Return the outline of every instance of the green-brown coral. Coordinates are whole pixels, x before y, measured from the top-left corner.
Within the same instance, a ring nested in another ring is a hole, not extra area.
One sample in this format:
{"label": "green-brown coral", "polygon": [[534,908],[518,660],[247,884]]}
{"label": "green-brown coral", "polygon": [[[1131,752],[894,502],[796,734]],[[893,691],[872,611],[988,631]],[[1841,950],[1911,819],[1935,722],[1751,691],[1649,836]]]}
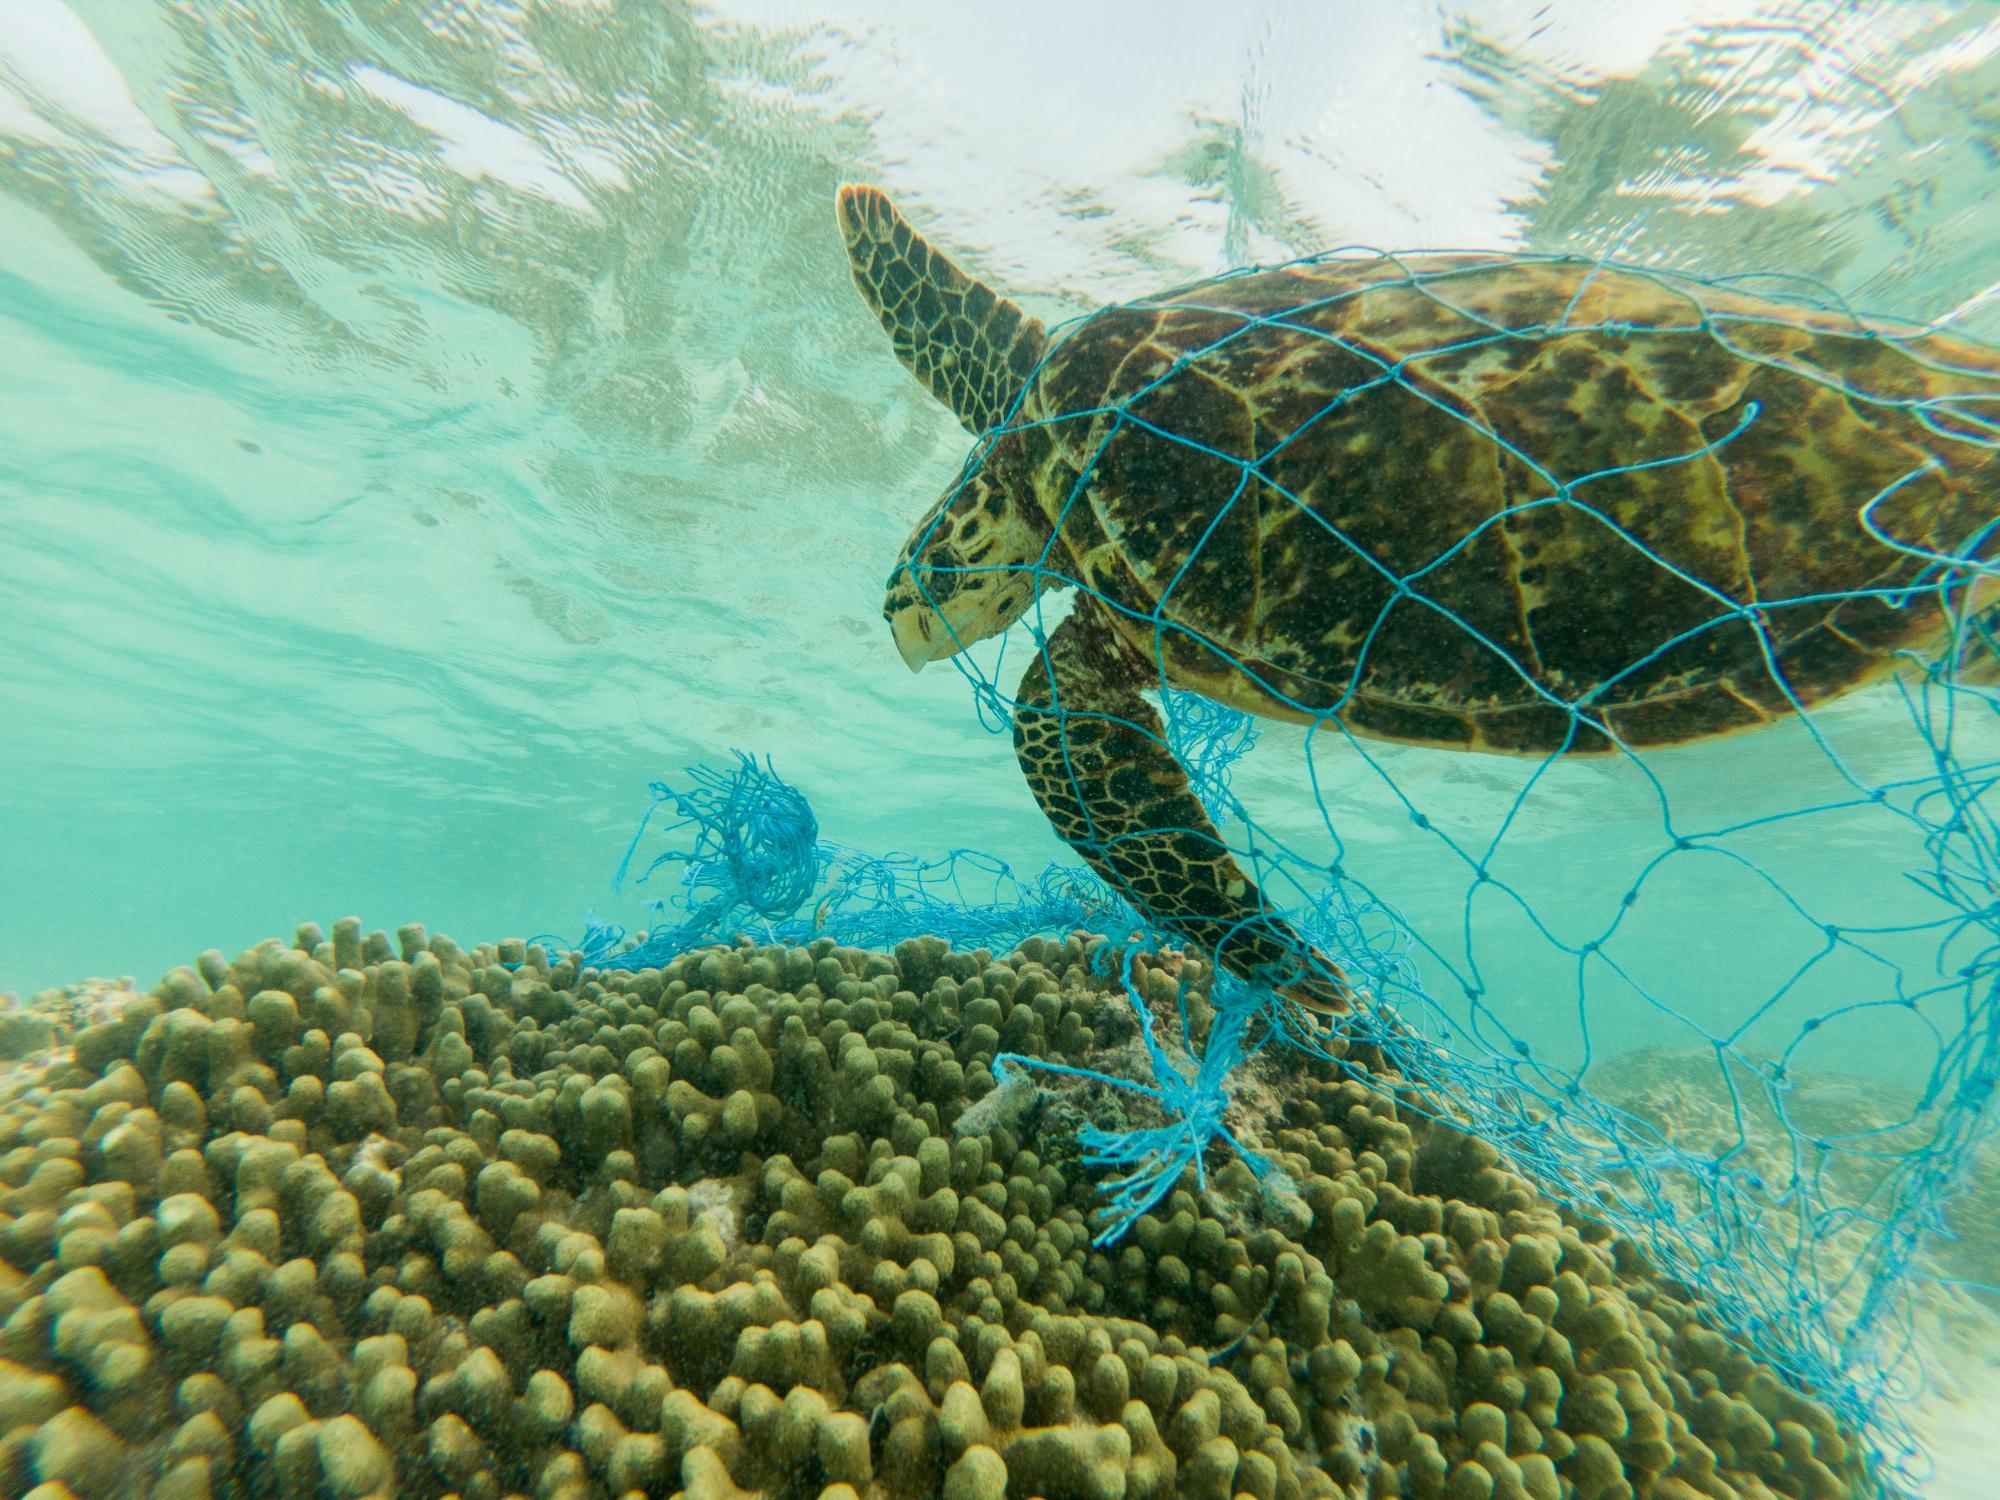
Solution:
{"label": "green-brown coral", "polygon": [[1382,1074],[1365,1083],[1299,1058],[1264,1063],[1260,1140],[1297,1184],[1296,1200],[1269,1202],[1240,1165],[1215,1164],[1208,1195],[1178,1189],[1111,1249],[1091,1248],[1092,1183],[1074,1161],[1074,1097],[981,1108],[1001,1049],[1093,1064],[1130,1042],[1130,1007],[1085,967],[1083,941],[1030,942],[1002,961],[915,940],[891,956],[835,947],[707,949],[646,973],[584,973],[514,944],[467,953],[412,926],[392,941],[347,921],[226,960],[212,951],[0,1091],[0,1493],[177,1499],[264,1495],[867,1500],[1371,1495],[1520,1500],[1849,1495],[1859,1486],[1859,1452],[1824,1411],[1701,1322],[1695,1304],[1604,1233],[1569,1222],[1488,1147],[1428,1121]]}

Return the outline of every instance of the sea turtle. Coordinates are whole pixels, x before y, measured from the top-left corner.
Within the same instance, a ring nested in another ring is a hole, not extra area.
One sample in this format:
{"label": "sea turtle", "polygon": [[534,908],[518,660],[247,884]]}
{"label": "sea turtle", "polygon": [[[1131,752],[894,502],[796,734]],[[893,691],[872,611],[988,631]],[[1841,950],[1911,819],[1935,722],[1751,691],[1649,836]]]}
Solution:
{"label": "sea turtle", "polygon": [[841,188],[837,210],[856,281],[906,366],[980,438],[961,476],[917,526],[890,576],[884,617],[912,670],[1011,626],[1047,588],[1081,584],[1073,612],[1043,642],[1015,695],[1014,744],[1034,795],[1060,835],[1152,921],[1315,1010],[1341,1011],[1353,998],[1342,974],[1270,909],[1216,834],[1141,691],[1170,685],[1260,715],[1410,743],[1537,755],[1662,747],[1757,727],[1943,647],[1980,596],[2000,499],[2000,353],[1965,342],[1687,279],[1568,257],[1457,255],[1336,257],[1226,276],[1100,311],[1053,333],[925,243],[877,188]]}

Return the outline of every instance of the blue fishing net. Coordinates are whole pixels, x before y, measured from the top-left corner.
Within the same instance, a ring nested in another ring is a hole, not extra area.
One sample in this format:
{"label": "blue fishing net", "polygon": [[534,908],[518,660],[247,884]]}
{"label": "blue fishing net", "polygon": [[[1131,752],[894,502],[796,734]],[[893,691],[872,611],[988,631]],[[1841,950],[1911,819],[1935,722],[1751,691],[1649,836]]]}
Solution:
{"label": "blue fishing net", "polygon": [[[1024,627],[1056,675],[1043,601],[1068,594],[1113,617],[1154,662],[1161,724],[1123,723],[1181,758],[1213,827],[1146,830],[1227,845],[1273,914],[1344,971],[1367,1001],[1341,1022],[1564,1203],[1625,1235],[1709,1301],[1720,1324],[1872,1437],[1886,1483],[1921,1484],[1922,1462],[1896,1414],[1915,1381],[1912,1290],[1949,1260],[1950,1208],[1995,1120],[1989,1104],[2000,1069],[2000,861],[1990,792],[2000,765],[1991,613],[1983,610],[2000,520],[2000,356],[1923,330],[1861,319],[1826,289],[1763,277],[1716,282],[1559,256],[1518,259],[1556,298],[1500,295],[1490,261],[1334,254],[1280,270],[1355,269],[1350,287],[1253,271],[1080,320],[1049,340],[1099,338],[1142,374],[1091,400],[1045,360],[913,543],[907,572],[942,619],[971,575],[998,573],[1027,583]],[[1242,550],[1238,511],[1253,504],[1310,534],[1365,598],[1345,691],[1328,703],[1299,696],[1281,661],[1240,662],[1217,640],[1218,618],[1185,608]],[[1207,1048],[1169,1058],[1147,1028],[1151,1079],[1097,1080],[1149,1094],[1171,1122],[1155,1130],[1088,1136],[1088,1157],[1111,1171],[1107,1237],[1114,1237],[1219,1140],[1263,1171],[1254,1142],[1228,1141],[1220,1110],[1231,1071],[1263,1044],[1322,1045],[1295,1011],[1222,974]],[[1530,746],[1505,794],[1454,798],[1451,776],[1355,732],[1401,672],[1458,670],[1498,658],[1565,729],[1553,749]],[[1510,477],[1505,500],[1448,538],[1387,521],[1357,532],[1304,487],[1306,436],[1346,420],[1347,446],[1321,439],[1313,463],[1354,462],[1357,483],[1406,481],[1412,506],[1451,475],[1423,471],[1424,448],[1386,454],[1381,434],[1405,426],[1460,459],[1466,430]],[[1825,541],[1800,528],[1790,548],[1698,545],[1659,518],[1718,471],[1765,486],[1758,526],[1798,515],[1798,485],[1845,487],[1832,529],[1871,566],[1791,593],[1758,586]],[[1476,370],[1556,371],[1554,398],[1635,378],[1613,357],[1638,330],[1684,344],[1645,368],[1693,398],[1723,363],[1743,378],[1695,424],[1643,426],[1664,398],[1643,388],[1509,430],[1466,394]],[[1736,679],[1745,739],[1668,749],[1622,686],[1747,638],[1758,680]],[[1524,587],[1596,621],[1597,675],[1567,688],[1543,672],[1529,638],[1450,580],[1498,542],[1518,549]],[[1178,688],[1175,662],[1207,669],[1222,657],[1308,726],[1292,754],[1293,807],[1244,807],[1229,778],[1255,737],[1241,717]],[[1074,476],[1038,557],[968,561],[952,528],[990,497],[981,476],[1007,467]],[[1111,568],[1086,576],[1069,560],[1103,537],[1088,486],[1108,475],[1172,475],[1172,509],[1149,538],[1128,511],[1123,544],[1174,552],[1155,601]],[[1721,1116],[1689,1130],[1616,1087],[1634,1036],[1690,1056]],[[1237,434],[1213,416],[1273,350],[1316,340],[1354,376],[1343,389],[1279,395]],[[1794,617],[1898,639],[1899,668],[1851,700],[1801,645]],[[1017,702],[969,653],[958,654],[983,717],[1105,715],[1091,702]],[[1401,864],[1456,873],[1458,895],[1404,924],[1392,916]],[[1651,568],[1675,621],[1644,640],[1617,592]],[[1814,1105],[1814,1068],[1852,1072],[1867,1106],[1843,1115]],[[1324,789],[1336,780],[1407,819],[1396,845]],[[1551,879],[1602,823],[1618,835],[1597,879]],[[1607,410],[1633,439],[1614,463],[1575,460]],[[1602,749],[1613,769],[1579,795],[1566,752]],[[1184,330],[1170,360],[1137,344],[1163,310]],[[1552,537],[1580,543],[1567,570],[1527,566]],[[1675,904],[1705,882],[1726,893],[1691,920]],[[1394,304],[1374,325],[1345,306],[1363,294]],[[1395,930],[1386,946],[1365,935],[1370,916]],[[1118,851],[1077,844],[1102,872]],[[1743,576],[1713,563],[1734,547]]]}
{"label": "blue fishing net", "polygon": [[1242,816],[1231,788],[1232,766],[1253,748],[1257,739],[1256,721],[1246,714],[1196,694],[1169,690],[1162,694],[1168,747],[1187,772],[1195,794],[1213,821]]}
{"label": "blue fishing net", "polygon": [[1107,1200],[1099,1216],[1106,1222],[1093,1239],[1100,1248],[1116,1242],[1192,1168],[1201,1189],[1207,1186],[1206,1158],[1212,1145],[1225,1142],[1261,1182],[1279,1171],[1274,1164],[1235,1134],[1225,1122],[1229,1076],[1278,1032],[1268,1027],[1253,1042],[1251,1032],[1266,1011],[1264,1000],[1222,975],[1215,1018],[1202,1045],[1197,1047],[1184,992],[1178,1003],[1180,1062],[1163,1048],[1150,1007],[1140,999],[1133,972],[1137,949],[1126,949],[1120,974],[1138,1020],[1152,1080],[1148,1082],[1020,1054],[1002,1053],[996,1059],[997,1069],[1041,1072],[1087,1080],[1151,1099],[1168,1118],[1164,1125],[1114,1131],[1088,1125],[1078,1134],[1085,1164],[1113,1173],[1102,1185]]}
{"label": "blue fishing net", "polygon": [[[1570,275],[1568,304],[1515,316],[1446,270],[1388,262],[1374,282],[1426,300],[1448,337],[1392,356],[1327,329],[1343,294],[1243,309],[1211,282],[1184,302],[1218,329],[1116,401],[1055,411],[1023,401],[973,448],[961,489],[1010,436],[1052,428],[1086,456],[1055,529],[1084,501],[1085,477],[1118,442],[1185,446],[1212,480],[1182,490],[1188,572],[1252,485],[1365,560],[1381,596],[1342,700],[1313,707],[1264,682],[1308,722],[1303,737],[1272,752],[1296,791],[1291,808],[1245,807],[1231,778],[1263,746],[1246,716],[1179,688],[1165,667],[1167,638],[1193,634],[1163,605],[1141,612],[1068,573],[1062,556],[925,569],[927,590],[954,572],[1026,571],[1036,591],[1024,631],[1046,651],[1045,589],[1073,590],[1150,628],[1158,645],[1161,730],[1134,725],[1181,760],[1201,806],[1273,913],[1343,972],[1365,1001],[1337,1022],[1345,1041],[1370,1043],[1461,1127],[1490,1141],[1558,1200],[1626,1236],[1713,1306],[1715,1321],[1870,1437],[1885,1485],[1920,1487],[1924,1460],[1897,1415],[1923,1371],[1912,1355],[1914,1290],[1950,1261],[1951,1208],[1993,1127],[2000,1066],[2000,833],[1989,793],[2000,774],[1993,622],[1972,587],[1992,575],[1993,513],[1913,540],[1911,506],[2000,447],[2000,382],[1958,345],[1853,317],[1832,294],[1785,285],[1794,309],[1780,317],[1741,294],[1770,288],[1548,257],[1521,261]],[[1452,395],[1453,373],[1490,354],[1586,335],[1616,344],[1634,325],[1595,310],[1593,284],[1613,274],[1645,280],[1681,311],[1669,330],[1900,427],[1916,458],[1885,478],[1867,453],[1839,455],[1855,491],[1851,539],[1880,548],[1880,567],[1850,589],[1773,597],[1726,588],[1652,540],[1631,499],[1663,471],[1728,464],[1800,417],[1741,399],[1679,447],[1580,471],[1537,449],[1549,435],[1501,432]],[[1058,866],[1027,882],[979,853],[873,855],[823,841],[804,799],[746,756],[733,772],[700,771],[653,794],[678,820],[681,882],[641,946],[594,926],[590,961],[633,968],[736,933],[881,947],[923,932],[990,947],[1070,927],[1164,937],[1113,878]],[[1232,453],[1178,432],[1157,397],[1274,330],[1336,343],[1367,374],[1279,437],[1280,446],[1359,400],[1404,402],[1407,419],[1467,423],[1525,479],[1528,491],[1427,555],[1378,557],[1272,476],[1272,450]],[[1567,696],[1431,586],[1490,533],[1541,518],[1671,574],[1704,603],[1693,622]],[[1151,1077],[1122,1078],[1016,1056],[1006,1068],[1078,1075],[1151,1100],[1165,1124],[1082,1135],[1086,1159],[1107,1172],[1101,1243],[1114,1241],[1219,1144],[1268,1177],[1272,1164],[1223,1122],[1232,1075],[1263,1047],[1327,1052],[1327,1034],[1265,987],[1215,971],[1207,1034],[1164,1038],[1131,984]],[[1373,653],[1400,650],[1398,610],[1445,618],[1473,652],[1502,655],[1572,727],[1559,749],[1525,756],[1507,793],[1454,794],[1451,776],[1356,734],[1346,719]],[[1760,711],[1780,726],[1689,750],[1634,747],[1611,716],[1618,682],[1720,633],[1748,630],[1761,645]],[[1853,714],[1817,687],[1795,687],[1773,620],[1850,601],[1926,613],[1941,626]],[[1696,1093],[1719,1103],[1704,1129],[1684,1129],[1619,1085],[1634,1036],[1694,1059]],[[1405,921],[1392,887],[1417,858],[1456,875],[1456,895]],[[983,723],[1004,729],[1020,705],[971,655],[957,655]],[[1868,1107],[1843,1113],[1814,1104],[1814,1068],[1854,1072]],[[1602,825],[1617,835],[1597,879],[1550,880]],[[1592,737],[1609,747],[1607,779],[1578,793],[1565,753]],[[1687,768],[1717,768],[1766,734],[1775,744],[1750,772],[1712,776],[1691,794]],[[1706,882],[1729,893],[1690,931],[1674,903]],[[1400,837],[1383,840],[1378,808],[1401,811]],[[1519,992],[1529,949],[1542,959],[1532,995]],[[1786,342],[1812,307],[1816,346]]]}
{"label": "blue fishing net", "polygon": [[[937,935],[962,948],[1007,948],[1034,934],[1140,927],[1127,903],[1089,870],[1054,863],[1025,880],[1006,862],[977,850],[959,849],[931,859],[908,853],[866,851],[821,838],[811,805],[771,764],[739,751],[734,768],[688,767],[681,788],[660,780],[650,784],[651,800],[614,875],[613,888],[644,882],[664,867],[678,868],[678,889],[646,903],[655,920],[639,941],[628,942],[621,925],[590,919],[582,943],[538,938],[599,968],[631,970],[658,966],[693,948],[749,935],[767,942],[800,945],[828,936],[847,946],[885,949],[916,935]],[[659,829],[668,842],[634,878],[630,869],[655,815],[665,809],[674,816]]]}

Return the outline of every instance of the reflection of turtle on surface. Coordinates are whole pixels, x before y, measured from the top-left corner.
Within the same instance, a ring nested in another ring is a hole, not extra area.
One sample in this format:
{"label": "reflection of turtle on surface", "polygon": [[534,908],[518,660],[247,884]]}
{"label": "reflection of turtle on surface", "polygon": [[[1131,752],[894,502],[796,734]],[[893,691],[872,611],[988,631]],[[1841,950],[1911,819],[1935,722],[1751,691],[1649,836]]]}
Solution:
{"label": "reflection of turtle on surface", "polygon": [[1350,997],[1338,971],[1269,910],[1209,823],[1141,690],[1171,685],[1259,715],[1411,743],[1536,755],[1667,745],[1756,727],[1885,673],[1901,653],[1942,648],[1976,567],[1943,574],[1928,554],[1994,556],[1983,529],[2000,513],[2000,354],[1941,336],[1891,333],[1822,311],[1580,260],[1457,256],[1335,259],[1222,278],[1095,314],[1055,334],[929,248],[875,188],[848,187],[838,206],[856,280],[907,367],[982,440],[969,470],[917,527],[891,575],[885,614],[912,669],[1007,628],[1051,587],[1085,589],[1019,685],[1014,740],[1031,788],[1060,835],[1152,920],[1306,1005],[1339,1011]]}

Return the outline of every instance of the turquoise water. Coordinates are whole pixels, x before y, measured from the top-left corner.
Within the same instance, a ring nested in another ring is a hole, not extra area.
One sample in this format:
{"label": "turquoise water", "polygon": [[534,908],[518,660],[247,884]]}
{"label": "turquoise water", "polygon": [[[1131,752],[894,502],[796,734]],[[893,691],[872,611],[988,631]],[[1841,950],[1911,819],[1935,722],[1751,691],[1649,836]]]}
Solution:
{"label": "turquoise water", "polygon": [[[0,116],[0,377],[4,391],[0,788],[0,985],[26,992],[91,971],[153,976],[201,942],[234,946],[328,912],[474,931],[579,931],[585,907],[640,926],[638,900],[606,888],[649,779],[739,747],[772,754],[843,843],[932,854],[975,844],[1032,869],[1062,854],[952,672],[905,673],[876,614],[893,551],[963,451],[957,426],[899,370],[850,285],[830,213],[838,181],[878,180],[993,280],[1052,317],[1226,267],[1348,243],[1608,250],[1715,274],[1751,268],[1819,275],[1854,301],[1991,335],[1989,164],[1975,146],[1996,20],[1990,7],[1569,7],[1174,9],[1028,7],[1002,28],[920,6],[487,9],[83,6],[9,4]],[[1402,852],[1404,822],[1359,772],[1340,809],[1342,836]],[[1298,790],[1274,732],[1245,792],[1280,827]],[[1513,773],[1415,753],[1398,774],[1479,788]],[[1462,892],[1404,873],[1388,892],[1414,914]]]}
{"label": "turquoise water", "polygon": [[[883,581],[909,528],[956,471],[966,436],[901,370],[852,286],[831,209],[840,182],[875,181],[966,263],[1049,321],[1230,268],[1346,245],[1586,252],[1715,276],[1758,270],[1814,277],[1853,303],[2000,342],[1994,100],[2000,97],[2000,6],[1911,4],[1009,5],[491,6],[0,2],[0,989],[27,994],[94,973],[138,976],[354,911],[372,928],[418,919],[464,940],[582,928],[586,910],[641,928],[647,889],[608,889],[651,780],[741,748],[770,756],[842,844],[935,857],[974,846],[1031,871],[1065,855],[956,672],[907,673],[879,616]],[[1766,1012],[1813,944],[1775,931],[1771,883],[1701,868],[1650,885],[1620,954],[1662,1003],[1575,1002],[1575,965],[1504,907],[1474,906],[1491,1011],[1564,1065],[1759,1017],[1745,1050],[1778,1051],[1874,972],[1836,958]],[[1440,994],[1464,946],[1465,868],[1412,826],[1387,782],[1468,843],[1491,837],[1534,768],[1396,748],[1377,759],[1320,751],[1321,797],[1357,872],[1437,949],[1423,970]],[[1644,778],[1582,764],[1555,768],[1522,802],[1505,870],[1565,941],[1602,927],[1659,812]],[[1918,836],[1867,808],[1748,841],[1777,886],[1846,926],[1931,922]],[[1799,732],[1785,730],[1652,759],[1676,807],[1699,826],[1838,795]],[[1859,1018],[1802,1050],[1805,1065],[1920,1089],[1953,1021]],[[1259,824],[1321,861],[1333,841],[1303,782],[1300,735],[1268,728],[1235,784]],[[1882,693],[1829,716],[1843,752],[1875,780],[1921,772],[1929,748]],[[1914,975],[1935,959],[1934,936],[1877,945]]]}

